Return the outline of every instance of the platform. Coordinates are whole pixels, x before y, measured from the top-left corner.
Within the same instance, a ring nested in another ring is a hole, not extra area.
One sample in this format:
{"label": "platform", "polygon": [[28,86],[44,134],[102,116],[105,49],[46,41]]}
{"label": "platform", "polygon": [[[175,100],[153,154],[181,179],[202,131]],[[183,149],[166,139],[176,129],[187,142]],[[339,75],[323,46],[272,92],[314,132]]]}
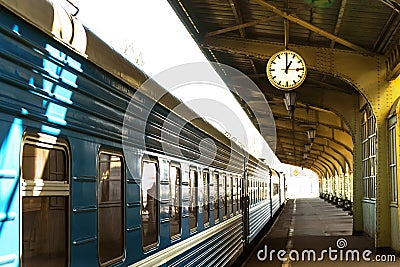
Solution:
{"label": "platform", "polygon": [[[269,232],[264,236],[251,253],[249,257],[242,265],[247,267],[264,266],[386,266],[399,266],[400,258],[389,252],[377,255],[374,249],[374,241],[370,237],[364,236],[352,236],[352,217],[346,212],[319,198],[311,198],[309,199],[292,199],[288,201],[281,214]],[[281,251],[284,260],[279,260],[277,254],[279,250],[285,250],[285,256]],[[292,255],[292,259],[298,258],[300,260],[291,260],[288,255]],[[386,262],[376,262],[381,259],[386,259]],[[355,250],[359,253],[359,261],[357,261],[357,254]],[[315,260],[311,251],[315,251]],[[363,258],[363,251],[365,254],[365,261]],[[329,248],[331,248],[331,253],[329,256]],[[322,250],[327,250],[323,255]],[[275,250],[272,255],[272,250]]]}

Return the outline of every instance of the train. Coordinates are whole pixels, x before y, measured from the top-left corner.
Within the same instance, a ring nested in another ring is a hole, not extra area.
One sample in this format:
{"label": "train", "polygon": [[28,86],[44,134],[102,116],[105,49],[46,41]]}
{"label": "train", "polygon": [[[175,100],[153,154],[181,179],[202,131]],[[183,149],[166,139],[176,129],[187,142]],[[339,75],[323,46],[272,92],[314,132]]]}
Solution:
{"label": "train", "polygon": [[146,90],[138,90],[150,78],[106,44],[64,9],[51,1],[0,0],[0,266],[226,266],[232,264],[247,247],[254,242],[257,236],[285,203],[285,177],[247,152],[185,106],[177,111],[174,107],[183,106],[181,102],[155,83]]}

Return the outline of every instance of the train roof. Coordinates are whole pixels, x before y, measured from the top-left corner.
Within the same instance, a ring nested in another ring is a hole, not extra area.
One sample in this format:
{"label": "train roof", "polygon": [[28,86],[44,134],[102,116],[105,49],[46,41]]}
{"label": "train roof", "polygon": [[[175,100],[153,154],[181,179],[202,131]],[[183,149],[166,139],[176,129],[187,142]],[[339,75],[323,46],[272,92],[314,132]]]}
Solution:
{"label": "train roof", "polygon": [[[129,85],[136,89],[140,88],[140,91],[149,97],[157,100],[160,104],[222,143],[230,147],[243,155],[245,151],[188,107],[158,84],[152,80],[149,82],[149,77],[135,65],[130,62],[103,41],[60,6],[56,3],[45,0],[0,0],[0,4],[19,16],[45,33],[63,44],[88,60]],[[250,154],[248,159],[259,164],[265,169],[269,169],[267,165]],[[179,114],[173,111],[179,104]],[[146,82],[146,87],[142,85]]]}

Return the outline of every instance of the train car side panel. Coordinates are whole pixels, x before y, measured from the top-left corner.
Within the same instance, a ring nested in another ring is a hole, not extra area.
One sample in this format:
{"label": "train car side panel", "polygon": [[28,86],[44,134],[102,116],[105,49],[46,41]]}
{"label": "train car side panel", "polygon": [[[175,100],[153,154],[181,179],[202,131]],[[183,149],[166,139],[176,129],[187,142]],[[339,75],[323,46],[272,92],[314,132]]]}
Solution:
{"label": "train car side panel", "polygon": [[70,225],[71,237],[71,265],[85,264],[89,266],[98,264],[96,257],[88,257],[88,255],[97,255],[97,213],[98,209],[97,200],[97,161],[95,155],[97,155],[99,146],[95,143],[75,138],[70,138],[71,154],[71,206]]}
{"label": "train car side panel", "polygon": [[20,156],[20,150],[23,131],[22,119],[15,118],[2,114],[0,121],[0,128],[5,130],[0,132],[0,213],[0,266],[14,266],[18,264],[19,258],[19,252],[20,244],[19,239],[14,237],[19,236],[19,226],[20,222],[18,214],[20,213],[20,203],[19,205],[20,193],[19,178],[20,172],[19,168]]}

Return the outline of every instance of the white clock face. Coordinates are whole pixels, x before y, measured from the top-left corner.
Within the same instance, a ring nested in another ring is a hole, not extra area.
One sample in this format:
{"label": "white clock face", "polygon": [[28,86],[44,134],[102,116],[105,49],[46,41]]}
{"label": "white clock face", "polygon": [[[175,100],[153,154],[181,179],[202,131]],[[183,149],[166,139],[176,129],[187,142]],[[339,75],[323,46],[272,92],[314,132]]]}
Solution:
{"label": "white clock face", "polygon": [[268,62],[266,69],[267,76],[272,85],[279,89],[288,90],[286,91],[292,90],[300,86],[304,81],[306,77],[306,66],[304,60],[298,53],[289,50],[285,50],[276,53],[272,55]]}

